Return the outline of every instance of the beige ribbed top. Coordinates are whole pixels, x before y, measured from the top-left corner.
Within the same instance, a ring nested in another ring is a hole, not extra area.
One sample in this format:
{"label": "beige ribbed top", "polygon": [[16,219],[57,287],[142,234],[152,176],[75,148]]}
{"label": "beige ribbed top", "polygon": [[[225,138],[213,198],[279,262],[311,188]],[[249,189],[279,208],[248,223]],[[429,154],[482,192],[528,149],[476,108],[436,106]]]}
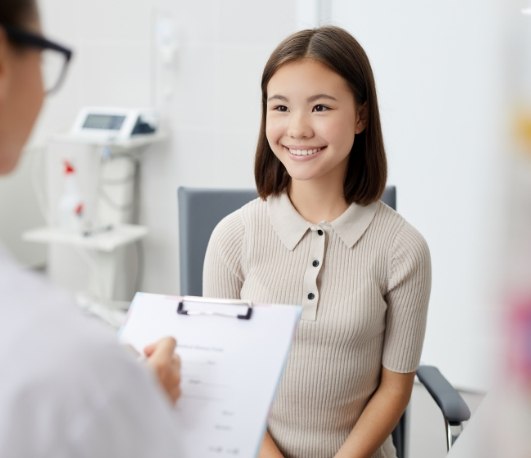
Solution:
{"label": "beige ribbed top", "polygon": [[[422,236],[396,212],[380,202],[364,207],[353,204],[338,218],[330,223],[312,224],[303,219],[294,208],[286,194],[263,201],[258,198],[223,219],[213,232],[206,255],[203,282],[203,294],[210,297],[239,298],[259,303],[303,304],[303,314],[269,418],[269,431],[286,458],[331,458],[342,445],[378,384],[382,365],[390,370],[404,373],[414,371],[419,363],[424,335],[431,279],[429,250]],[[389,437],[374,457],[394,458],[395,452]]]}

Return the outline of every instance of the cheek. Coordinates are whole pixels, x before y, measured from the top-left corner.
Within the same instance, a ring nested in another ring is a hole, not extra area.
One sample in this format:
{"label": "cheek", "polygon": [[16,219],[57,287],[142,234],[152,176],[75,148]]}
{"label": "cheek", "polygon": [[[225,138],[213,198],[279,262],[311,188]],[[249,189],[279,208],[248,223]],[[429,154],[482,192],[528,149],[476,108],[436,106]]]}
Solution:
{"label": "cheek", "polygon": [[23,95],[29,116],[31,116],[33,120],[37,117],[42,105],[44,97],[44,91],[41,70],[40,57],[38,53],[33,53],[31,59],[28,58],[21,72],[21,82],[24,88]]}
{"label": "cheek", "polygon": [[355,138],[355,127],[353,123],[343,121],[341,122],[333,123],[327,127],[327,135],[337,143],[346,147],[350,150]]}
{"label": "cheek", "polygon": [[36,63],[37,70],[34,74],[35,78],[34,79],[35,101],[38,108],[38,113],[42,106],[44,99],[45,95],[44,80],[44,75],[42,75],[42,67],[40,63],[40,57]]}
{"label": "cheek", "polygon": [[265,128],[266,137],[271,147],[273,148],[280,138],[282,134],[282,128],[279,122],[267,117],[266,124],[266,130]]}

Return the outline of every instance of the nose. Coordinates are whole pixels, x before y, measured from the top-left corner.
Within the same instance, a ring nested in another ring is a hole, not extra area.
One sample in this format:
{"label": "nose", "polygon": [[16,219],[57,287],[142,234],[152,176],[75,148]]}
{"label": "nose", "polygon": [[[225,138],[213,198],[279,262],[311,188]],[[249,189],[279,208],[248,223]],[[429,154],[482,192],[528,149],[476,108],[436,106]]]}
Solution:
{"label": "nose", "polygon": [[313,130],[310,122],[307,115],[303,113],[299,113],[293,112],[290,117],[287,133],[288,136],[295,139],[304,138],[311,138],[313,135]]}

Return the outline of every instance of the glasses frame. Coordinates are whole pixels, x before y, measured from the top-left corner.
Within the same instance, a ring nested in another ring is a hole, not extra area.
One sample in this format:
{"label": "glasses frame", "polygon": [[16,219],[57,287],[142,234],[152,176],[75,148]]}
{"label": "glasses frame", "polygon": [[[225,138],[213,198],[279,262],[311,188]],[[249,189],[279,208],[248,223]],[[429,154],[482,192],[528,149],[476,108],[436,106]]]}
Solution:
{"label": "glasses frame", "polygon": [[46,90],[47,95],[48,94],[55,92],[62,84],[65,78],[68,66],[73,55],[73,51],[70,49],[57,43],[47,39],[41,35],[23,30],[18,28],[0,23],[0,25],[6,32],[8,39],[17,44],[30,47],[37,48],[41,50],[52,50],[58,52],[64,56],[64,64],[58,79],[56,83],[53,87]]}

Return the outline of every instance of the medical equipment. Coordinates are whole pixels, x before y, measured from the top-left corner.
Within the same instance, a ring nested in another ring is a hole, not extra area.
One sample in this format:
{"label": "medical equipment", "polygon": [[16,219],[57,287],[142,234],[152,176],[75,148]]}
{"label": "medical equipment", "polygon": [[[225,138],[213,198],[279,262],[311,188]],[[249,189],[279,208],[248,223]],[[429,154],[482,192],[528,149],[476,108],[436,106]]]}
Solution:
{"label": "medical equipment", "polygon": [[[86,107],[80,110],[71,129],[66,133],[52,136],[46,152],[46,194],[49,204],[46,213],[47,225],[24,233],[25,240],[50,244],[48,252],[47,272],[54,282],[74,292],[79,291],[80,302],[112,307],[115,300],[129,300],[138,289],[142,273],[142,247],[140,242],[147,235],[147,228],[138,224],[138,177],[144,151],[168,138],[159,126],[157,113],[151,109],[132,109],[112,107]],[[77,192],[83,204],[81,225],[64,225],[64,215],[72,216],[72,194],[69,183],[71,176],[64,173],[64,160],[75,165]]]}
{"label": "medical equipment", "polygon": [[140,135],[148,135],[153,134],[157,131],[158,123],[157,117],[154,111],[150,109],[131,109],[112,107],[85,107],[79,112],[71,132],[71,136],[89,140],[110,142],[117,141],[124,141]]}

